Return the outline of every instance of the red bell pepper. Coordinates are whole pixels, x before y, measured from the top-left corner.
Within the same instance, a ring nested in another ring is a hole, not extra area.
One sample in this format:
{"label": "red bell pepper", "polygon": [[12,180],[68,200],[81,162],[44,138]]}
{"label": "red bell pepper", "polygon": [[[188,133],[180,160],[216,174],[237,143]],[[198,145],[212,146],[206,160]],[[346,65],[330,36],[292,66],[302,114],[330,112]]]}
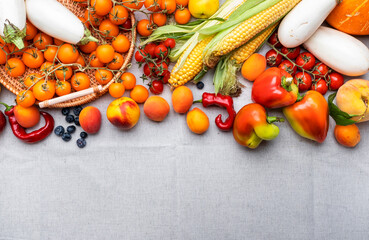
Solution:
{"label": "red bell pepper", "polygon": [[252,99],[253,101],[262,105],[267,108],[279,108],[283,107],[288,106],[296,102],[298,95],[298,89],[297,85],[293,82],[293,78],[290,74],[285,71],[275,67],[272,67],[263,72],[255,81],[252,88]]}
{"label": "red bell pepper", "polygon": [[284,108],[283,111],[284,114],[291,126],[297,133],[303,137],[313,140],[317,142],[322,143],[326,138],[329,126],[329,111],[328,104],[325,98],[319,92],[311,90],[307,92],[303,98],[299,101],[292,105]]}

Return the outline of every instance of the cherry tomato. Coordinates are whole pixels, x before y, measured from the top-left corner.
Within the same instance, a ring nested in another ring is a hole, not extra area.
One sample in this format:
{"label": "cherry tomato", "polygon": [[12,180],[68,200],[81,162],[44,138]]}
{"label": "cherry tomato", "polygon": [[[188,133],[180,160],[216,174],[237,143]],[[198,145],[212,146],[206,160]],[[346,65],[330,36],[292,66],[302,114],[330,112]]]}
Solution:
{"label": "cherry tomato", "polygon": [[173,49],[176,45],[176,43],[174,39],[172,38],[167,38],[163,43],[164,46],[168,48]]}
{"label": "cherry tomato", "polygon": [[313,74],[315,74],[315,76],[317,79],[322,78],[329,72],[329,70],[328,66],[323,63],[319,62],[321,63],[317,63],[314,67],[313,70]]}
{"label": "cherry tomato", "polygon": [[314,84],[314,83],[312,84],[311,89],[312,90],[313,90],[317,91],[323,95],[328,91],[328,87],[326,81],[322,79],[320,80]]}
{"label": "cherry tomato", "polygon": [[154,63],[150,62],[146,64],[145,64],[143,68],[144,74],[149,77],[155,76],[154,75],[154,71],[155,67]]}
{"label": "cherry tomato", "polygon": [[296,59],[296,64],[306,70],[311,70],[315,64],[315,58],[311,53],[307,52],[302,52]]}
{"label": "cherry tomato", "polygon": [[278,54],[274,49],[272,49],[268,51],[265,56],[267,61],[267,65],[271,67],[275,67],[279,65],[282,61],[282,55]]}
{"label": "cherry tomato", "polygon": [[167,46],[166,48],[163,44],[159,44],[159,45],[155,47],[155,52],[154,50],[155,57],[160,58],[158,59],[163,59],[168,55],[168,51]]}
{"label": "cherry tomato", "polygon": [[131,30],[132,27],[131,18],[128,18],[121,26],[122,29],[123,27],[123,32],[127,32]]}
{"label": "cherry tomato", "polygon": [[169,71],[165,71],[163,75],[163,79],[162,79],[164,84],[167,84],[171,74]]}
{"label": "cherry tomato", "polygon": [[288,58],[292,60],[297,58],[300,53],[300,47],[293,48],[289,48],[283,47],[281,48],[281,52],[287,56]]}
{"label": "cherry tomato", "polygon": [[152,57],[154,57],[155,53],[155,49],[157,45],[154,43],[149,43],[145,46],[144,50]]}
{"label": "cherry tomato", "polygon": [[328,74],[329,84],[329,89],[334,91],[339,89],[344,83],[344,77],[340,74],[336,72],[335,72]]}
{"label": "cherry tomato", "polygon": [[311,88],[312,80],[311,76],[308,73],[304,72],[299,72],[295,74],[294,80],[295,84],[298,84],[299,91],[302,92],[307,90]]}
{"label": "cherry tomato", "polygon": [[157,65],[155,68],[155,75],[158,76],[164,76],[164,74],[167,70],[168,72],[168,65],[164,62],[157,61],[156,63]]}
{"label": "cherry tomato", "polygon": [[153,80],[151,84],[149,89],[151,93],[158,95],[156,94],[161,94],[163,91],[164,85],[163,87],[163,82],[158,80]]}
{"label": "cherry tomato", "polygon": [[282,47],[282,45],[279,41],[278,38],[278,34],[279,33],[275,32],[269,37],[268,42],[272,45],[273,45],[278,48]]}
{"label": "cherry tomato", "polygon": [[145,58],[143,58],[147,56],[147,52],[145,50],[141,49],[139,50],[135,53],[135,59],[136,61],[141,63],[145,62]]}
{"label": "cherry tomato", "polygon": [[153,26],[152,25],[148,19],[143,19],[139,21],[136,28],[137,28],[137,32],[143,37],[147,37],[152,34],[153,30]]}
{"label": "cherry tomato", "polygon": [[295,65],[288,60],[284,60],[278,67],[279,68],[286,71],[287,72],[293,76],[296,74],[297,68]]}

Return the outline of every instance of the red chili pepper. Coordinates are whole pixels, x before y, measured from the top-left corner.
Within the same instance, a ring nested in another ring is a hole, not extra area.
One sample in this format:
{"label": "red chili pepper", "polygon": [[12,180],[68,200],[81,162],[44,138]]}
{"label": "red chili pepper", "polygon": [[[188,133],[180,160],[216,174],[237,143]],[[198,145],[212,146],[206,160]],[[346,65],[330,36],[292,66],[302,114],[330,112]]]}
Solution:
{"label": "red chili pepper", "polygon": [[209,106],[215,105],[217,106],[226,108],[227,111],[229,115],[227,119],[224,122],[222,119],[222,115],[220,114],[216,117],[215,122],[218,128],[224,131],[228,131],[232,128],[236,113],[233,107],[233,101],[232,97],[228,96],[220,95],[222,94],[208,93],[204,92],[202,95],[202,100],[196,101],[194,102],[201,102],[205,108]]}
{"label": "red chili pepper", "polygon": [[8,106],[7,104],[1,103],[0,103],[6,107],[5,113],[8,117],[9,122],[14,135],[21,140],[27,143],[34,143],[40,141],[44,139],[51,133],[52,133],[54,126],[54,120],[52,116],[46,112],[40,111],[45,120],[45,125],[41,128],[32,132],[28,133],[25,130],[17,121],[14,115],[14,106]]}

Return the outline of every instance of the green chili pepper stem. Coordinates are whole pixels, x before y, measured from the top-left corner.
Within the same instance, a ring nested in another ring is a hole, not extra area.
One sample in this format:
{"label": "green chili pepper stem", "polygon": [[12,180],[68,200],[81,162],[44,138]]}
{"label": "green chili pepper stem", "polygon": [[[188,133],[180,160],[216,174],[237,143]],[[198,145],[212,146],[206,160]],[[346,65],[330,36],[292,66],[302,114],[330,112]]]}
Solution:
{"label": "green chili pepper stem", "polygon": [[277,117],[273,116],[273,117],[268,116],[267,119],[266,119],[269,124],[276,122],[284,122],[285,121],[284,118]]}
{"label": "green chili pepper stem", "polygon": [[10,105],[12,106],[7,105],[6,103],[0,102],[0,104],[6,107],[6,110],[4,111],[9,111],[15,106]]}
{"label": "green chili pepper stem", "polygon": [[193,101],[193,104],[198,103],[202,103],[202,102],[201,98],[200,100]]}

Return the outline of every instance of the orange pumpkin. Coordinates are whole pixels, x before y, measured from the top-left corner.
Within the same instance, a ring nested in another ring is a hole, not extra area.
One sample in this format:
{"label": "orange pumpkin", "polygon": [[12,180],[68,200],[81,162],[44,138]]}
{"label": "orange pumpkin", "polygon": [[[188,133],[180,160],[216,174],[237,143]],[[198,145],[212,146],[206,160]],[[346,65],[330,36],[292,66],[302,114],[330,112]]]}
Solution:
{"label": "orange pumpkin", "polygon": [[330,25],[339,30],[346,33],[356,35],[369,35],[369,0],[343,0],[330,14],[326,20]]}

